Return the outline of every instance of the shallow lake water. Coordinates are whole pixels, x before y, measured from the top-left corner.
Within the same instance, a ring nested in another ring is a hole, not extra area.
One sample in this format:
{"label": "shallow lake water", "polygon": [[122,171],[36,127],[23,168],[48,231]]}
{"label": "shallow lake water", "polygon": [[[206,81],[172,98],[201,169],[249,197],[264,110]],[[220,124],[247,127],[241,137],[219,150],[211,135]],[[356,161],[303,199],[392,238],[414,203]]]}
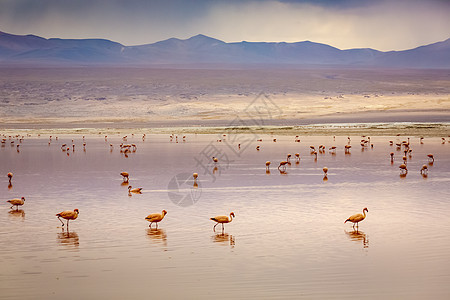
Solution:
{"label": "shallow lake water", "polygon": [[[449,299],[450,295],[450,199],[450,143],[441,144],[441,137],[427,138],[420,145],[418,137],[410,137],[412,156],[407,158],[408,174],[401,178],[399,168],[403,152],[390,145],[388,141],[401,142],[407,137],[372,137],[373,148],[360,146],[361,136],[351,136],[351,154],[344,154],[347,136],[322,136],[300,137],[301,143],[296,143],[293,136],[248,135],[189,135],[170,140],[169,135],[147,135],[144,142],[140,135],[129,136],[126,142],[119,136],[86,136],[86,151],[80,135],[53,137],[50,145],[48,136],[24,138],[19,150],[8,141],[0,149],[1,198],[0,217],[0,299],[132,299],[137,297],[196,299],[216,298],[257,299],[340,299],[354,297],[369,299]],[[68,232],[54,214],[76,208],[80,211],[78,219],[70,222]],[[214,233],[212,217],[233,212],[236,218],[221,231],[220,224]],[[361,212],[365,206],[369,209],[357,232],[345,221],[350,215]],[[164,210],[168,213],[157,229],[148,227],[147,214]],[[129,195],[120,175],[122,171],[130,172],[130,185],[143,188],[143,193]],[[6,199],[26,197],[25,204],[17,210],[11,209]],[[137,151],[126,155],[118,150],[121,142],[137,145]],[[293,155],[283,175],[276,168],[289,152]],[[321,143],[328,148],[315,159],[308,148],[311,144],[317,148]],[[422,176],[419,171],[424,163],[429,167],[428,177]],[[75,146],[75,151],[61,151],[63,143]],[[200,175],[196,187],[191,176],[194,171]],[[8,186],[7,172],[13,172],[12,186]],[[434,153],[435,163],[428,164],[428,153]],[[328,180],[323,180],[323,166],[328,167]],[[264,164],[268,160],[272,162],[269,174]],[[389,154],[395,152],[395,162],[391,164]],[[334,155],[327,149],[332,146],[338,147]],[[296,163],[294,153],[300,153],[300,162]],[[216,156],[220,161],[214,165],[211,156]]]}

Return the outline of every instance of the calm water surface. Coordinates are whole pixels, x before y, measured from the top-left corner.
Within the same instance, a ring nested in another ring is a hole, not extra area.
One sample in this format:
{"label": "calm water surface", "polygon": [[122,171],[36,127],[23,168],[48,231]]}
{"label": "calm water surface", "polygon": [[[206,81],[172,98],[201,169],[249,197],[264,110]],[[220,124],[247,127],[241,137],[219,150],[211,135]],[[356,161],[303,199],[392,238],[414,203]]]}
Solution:
{"label": "calm water surface", "polygon": [[[7,142],[0,150],[1,197],[0,220],[0,299],[130,299],[138,297],[196,299],[216,298],[255,299],[340,299],[354,297],[369,299],[450,299],[450,188],[450,143],[441,144],[441,138],[426,138],[421,145],[417,137],[411,138],[412,157],[408,159],[409,172],[406,177],[399,177],[402,153],[389,145],[388,140],[401,141],[398,137],[373,137],[374,148],[362,150],[359,144],[360,137],[352,137],[352,154],[344,154],[347,137],[302,137],[299,144],[290,136],[278,136],[276,144],[270,135],[261,135],[262,143],[252,135],[228,136],[220,143],[217,135],[187,135],[185,140],[171,141],[167,135],[148,135],[145,141],[137,134],[125,143],[136,143],[137,151],[127,156],[119,152],[120,136],[103,137],[87,136],[85,152],[81,136],[62,136],[48,145],[48,137],[30,137],[23,141],[19,152]],[[76,208],[80,210],[79,218],[70,223],[69,231],[63,231],[55,213]],[[232,223],[226,224],[224,233],[211,231],[214,224],[209,217],[228,214],[233,211],[236,216]],[[169,212],[157,229],[150,229],[144,216],[164,209]],[[370,210],[356,232],[345,221],[350,215],[361,212],[365,206]],[[309,145],[338,146],[335,156],[327,150],[315,160],[309,151]],[[122,184],[121,171],[129,171],[131,186],[144,188],[143,193],[128,196],[127,185]],[[294,158],[284,175],[277,171],[277,163],[298,152],[302,158],[297,165]],[[437,160],[429,168],[428,178],[421,176],[418,169],[427,162],[427,153],[433,153]],[[26,204],[17,211],[11,210],[6,200],[24,196]],[[194,172],[199,172],[198,188],[194,188],[192,179],[181,180]],[[74,138],[75,151],[62,152],[60,146],[64,143],[71,145]],[[14,172],[13,186],[9,188],[6,173]],[[328,181],[324,181],[322,169],[326,165],[329,169]],[[269,175],[264,168],[266,160],[273,161]],[[391,164],[389,158],[390,151],[395,152],[395,162]],[[216,166],[210,159],[211,155],[220,158]],[[237,150],[238,141],[243,145]]]}

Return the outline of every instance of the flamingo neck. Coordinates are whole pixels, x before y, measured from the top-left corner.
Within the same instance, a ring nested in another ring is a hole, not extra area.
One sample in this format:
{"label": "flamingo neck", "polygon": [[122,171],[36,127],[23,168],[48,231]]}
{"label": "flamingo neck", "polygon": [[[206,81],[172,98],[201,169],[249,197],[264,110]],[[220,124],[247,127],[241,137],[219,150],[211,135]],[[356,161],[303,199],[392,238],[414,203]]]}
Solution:
{"label": "flamingo neck", "polygon": [[230,221],[229,221],[230,223],[233,219],[233,216],[234,215],[230,214]]}

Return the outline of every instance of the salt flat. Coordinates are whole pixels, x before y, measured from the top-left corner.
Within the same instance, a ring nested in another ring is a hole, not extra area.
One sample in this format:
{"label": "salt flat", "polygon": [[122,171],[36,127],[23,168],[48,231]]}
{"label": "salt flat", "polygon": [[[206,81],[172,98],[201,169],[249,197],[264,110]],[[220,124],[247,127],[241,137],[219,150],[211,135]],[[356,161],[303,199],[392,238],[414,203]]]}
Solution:
{"label": "salt flat", "polygon": [[335,69],[331,68],[301,69],[193,70],[129,68],[79,68],[1,68],[0,73],[0,127],[19,128],[47,126],[54,127],[77,127],[81,124],[88,124],[92,127],[127,127],[159,127],[205,125],[210,126],[227,125],[236,118],[248,119],[248,108],[261,94],[271,101],[264,112],[265,125],[307,124],[326,122],[373,122],[394,121],[450,122],[450,76],[447,70],[431,70]]}

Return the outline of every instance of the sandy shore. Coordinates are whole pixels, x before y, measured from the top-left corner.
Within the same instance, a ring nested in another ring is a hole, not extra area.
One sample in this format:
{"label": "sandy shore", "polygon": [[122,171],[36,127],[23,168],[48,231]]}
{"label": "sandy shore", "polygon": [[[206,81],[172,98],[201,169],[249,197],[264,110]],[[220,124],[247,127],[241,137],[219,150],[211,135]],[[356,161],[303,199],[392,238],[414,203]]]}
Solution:
{"label": "sandy shore", "polygon": [[450,122],[440,123],[423,123],[400,122],[396,123],[335,123],[285,126],[207,126],[140,127],[138,126],[122,127],[118,128],[114,127],[88,127],[54,128],[46,127],[0,128],[0,134],[9,136],[20,135],[62,135],[66,134],[75,135],[107,135],[146,134],[237,134],[258,134],[291,135],[309,136],[316,135],[355,136],[361,135],[384,136],[393,136],[397,135],[406,136],[450,137]]}

